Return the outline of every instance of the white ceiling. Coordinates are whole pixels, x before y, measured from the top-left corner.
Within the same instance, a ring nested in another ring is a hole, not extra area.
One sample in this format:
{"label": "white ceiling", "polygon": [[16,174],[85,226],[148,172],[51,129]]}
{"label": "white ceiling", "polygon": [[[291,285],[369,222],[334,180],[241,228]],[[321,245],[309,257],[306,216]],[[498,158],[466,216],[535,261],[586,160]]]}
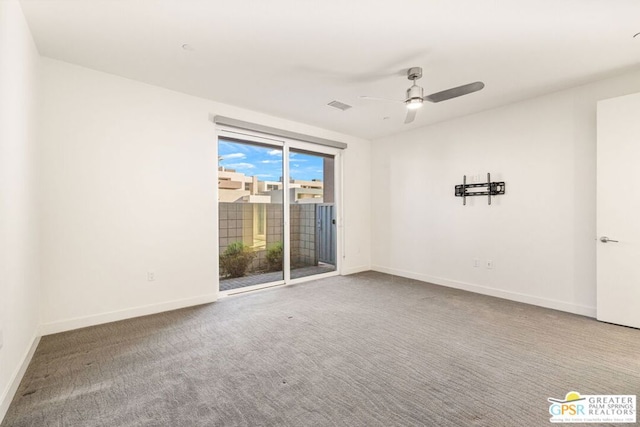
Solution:
{"label": "white ceiling", "polygon": [[[640,1],[632,0],[315,0],[22,0],[23,8],[39,50],[42,55],[186,93],[366,138],[375,138],[524,99],[625,71],[640,64],[640,39],[632,36],[640,31]],[[405,106],[399,104],[361,100],[360,95],[402,99],[410,84],[404,73],[411,66],[423,66],[424,76],[419,82],[427,94],[481,79],[487,85],[483,91],[437,104],[424,105],[413,124],[404,126]],[[325,105],[334,99],[354,106],[344,112]],[[181,48],[186,43],[194,50]]]}

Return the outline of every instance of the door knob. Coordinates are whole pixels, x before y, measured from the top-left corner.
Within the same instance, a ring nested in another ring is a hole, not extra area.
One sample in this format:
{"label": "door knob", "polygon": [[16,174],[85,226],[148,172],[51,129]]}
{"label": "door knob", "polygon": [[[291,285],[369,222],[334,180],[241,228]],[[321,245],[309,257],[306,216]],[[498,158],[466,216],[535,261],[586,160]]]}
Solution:
{"label": "door knob", "polygon": [[613,242],[618,242],[617,240],[613,240],[609,238],[606,236],[602,236],[600,239],[600,241],[604,243]]}

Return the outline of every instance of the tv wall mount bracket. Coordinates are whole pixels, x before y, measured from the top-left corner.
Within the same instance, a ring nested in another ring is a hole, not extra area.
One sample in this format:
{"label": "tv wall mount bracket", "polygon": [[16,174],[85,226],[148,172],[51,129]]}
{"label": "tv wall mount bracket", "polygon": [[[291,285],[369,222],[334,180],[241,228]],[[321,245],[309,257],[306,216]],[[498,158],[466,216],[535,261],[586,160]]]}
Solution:
{"label": "tv wall mount bracket", "polygon": [[463,205],[466,205],[466,198],[473,196],[488,196],[488,205],[491,205],[491,197],[493,196],[505,194],[505,182],[491,182],[490,173],[487,173],[487,182],[483,183],[477,183],[467,184],[467,176],[463,175],[463,185],[455,185],[455,197],[463,197]]}

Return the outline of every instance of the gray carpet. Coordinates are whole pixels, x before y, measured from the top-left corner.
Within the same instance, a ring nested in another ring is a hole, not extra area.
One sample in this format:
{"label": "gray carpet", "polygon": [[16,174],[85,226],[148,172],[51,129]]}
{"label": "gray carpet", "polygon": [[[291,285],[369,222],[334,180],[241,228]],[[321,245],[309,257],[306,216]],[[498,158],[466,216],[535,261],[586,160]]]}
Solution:
{"label": "gray carpet", "polygon": [[370,272],[351,276],[333,278],[226,298],[216,303],[43,337],[2,426],[330,426],[550,426],[547,397],[562,398],[571,389],[584,394],[640,394],[640,331],[598,322],[593,319]]}

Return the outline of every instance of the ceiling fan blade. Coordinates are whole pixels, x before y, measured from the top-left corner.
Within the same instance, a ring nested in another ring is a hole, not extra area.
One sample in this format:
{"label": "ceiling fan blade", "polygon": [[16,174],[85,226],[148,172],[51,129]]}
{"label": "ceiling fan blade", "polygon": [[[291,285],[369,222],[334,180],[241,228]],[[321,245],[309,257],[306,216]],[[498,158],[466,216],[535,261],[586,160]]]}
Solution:
{"label": "ceiling fan blade", "polygon": [[407,109],[407,115],[404,123],[407,124],[413,122],[417,113],[418,110],[416,109]]}
{"label": "ceiling fan blade", "polygon": [[452,88],[439,92],[425,96],[424,99],[430,102],[436,103],[454,98],[472,93],[481,90],[485,86],[483,82],[476,82]]}
{"label": "ceiling fan blade", "polygon": [[367,96],[359,96],[360,99],[378,101],[384,101],[391,102],[404,103],[404,101],[390,99],[377,97]]}

